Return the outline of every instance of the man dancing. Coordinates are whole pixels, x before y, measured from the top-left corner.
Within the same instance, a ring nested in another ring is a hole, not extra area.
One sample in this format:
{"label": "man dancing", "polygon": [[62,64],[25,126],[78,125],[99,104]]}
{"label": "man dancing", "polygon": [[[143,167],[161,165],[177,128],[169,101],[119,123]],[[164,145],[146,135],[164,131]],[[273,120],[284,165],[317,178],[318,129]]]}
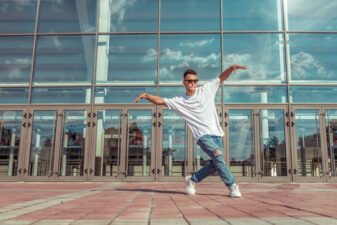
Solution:
{"label": "man dancing", "polygon": [[134,102],[137,103],[140,99],[144,98],[157,105],[165,105],[168,109],[177,111],[188,125],[197,143],[201,148],[211,159],[209,163],[193,174],[185,177],[186,181],[186,189],[188,194],[195,195],[195,183],[201,182],[202,180],[216,171],[218,171],[219,175],[230,191],[230,197],[241,197],[241,194],[233,176],[224,160],[223,155],[222,137],[224,133],[219,123],[217,112],[214,101],[219,85],[230,76],[233,71],[235,75],[238,69],[247,69],[247,67],[237,65],[233,65],[220,74],[217,78],[210,81],[199,87],[197,87],[198,80],[196,71],[189,69],[184,72],[183,83],[186,89],[186,93],[181,96],[168,99],[155,96],[145,93],[139,95]]}

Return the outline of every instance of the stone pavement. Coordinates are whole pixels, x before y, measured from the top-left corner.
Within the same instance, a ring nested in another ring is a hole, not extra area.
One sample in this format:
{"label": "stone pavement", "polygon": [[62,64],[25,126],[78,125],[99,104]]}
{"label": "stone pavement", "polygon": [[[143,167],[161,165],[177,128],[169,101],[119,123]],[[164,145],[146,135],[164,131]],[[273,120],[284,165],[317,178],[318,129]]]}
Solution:
{"label": "stone pavement", "polygon": [[48,225],[61,224],[96,224],[141,225],[145,224],[158,225],[170,225],[201,224],[205,225],[236,224],[294,224],[298,225],[311,224],[337,224],[337,184],[240,184],[240,188],[243,195],[241,199],[229,198],[228,191],[222,183],[202,183],[197,185],[197,194],[193,196],[186,195],[184,183],[37,183],[8,183],[2,182],[0,186],[0,224],[44,224]]}

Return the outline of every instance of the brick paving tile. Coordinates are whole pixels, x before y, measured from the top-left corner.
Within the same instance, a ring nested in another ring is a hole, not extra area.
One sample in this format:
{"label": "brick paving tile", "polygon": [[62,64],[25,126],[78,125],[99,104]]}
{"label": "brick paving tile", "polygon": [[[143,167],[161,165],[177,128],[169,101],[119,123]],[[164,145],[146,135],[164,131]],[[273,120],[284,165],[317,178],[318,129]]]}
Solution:
{"label": "brick paving tile", "polygon": [[285,224],[290,223],[298,225],[305,224],[337,224],[337,212],[335,207],[337,199],[337,184],[240,184],[240,189],[243,194],[242,198],[237,199],[228,197],[228,190],[222,183],[206,183],[197,185],[197,194],[192,196],[185,193],[185,187],[183,182],[177,183],[126,183],[114,185],[110,183],[68,183],[46,184],[42,183],[30,184],[14,183],[0,184],[0,193],[6,193],[3,198],[5,202],[0,204],[0,224],[28,224],[118,224],[122,225],[131,224],[157,224],[164,221],[168,222],[163,224],[228,224],[228,221],[232,224]]}

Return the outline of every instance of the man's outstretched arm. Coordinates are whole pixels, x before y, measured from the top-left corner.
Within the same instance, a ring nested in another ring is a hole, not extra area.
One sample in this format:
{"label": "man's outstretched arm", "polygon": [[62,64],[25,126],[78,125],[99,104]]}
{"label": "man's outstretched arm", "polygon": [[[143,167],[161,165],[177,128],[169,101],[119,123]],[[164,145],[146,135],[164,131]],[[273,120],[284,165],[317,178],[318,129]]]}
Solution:
{"label": "man's outstretched arm", "polygon": [[238,69],[247,69],[247,67],[238,65],[233,65],[227,69],[219,75],[220,80],[220,84],[221,83],[229,77],[234,70],[234,74],[236,74]]}
{"label": "man's outstretched arm", "polygon": [[146,93],[143,93],[139,95],[134,102],[135,103],[136,103],[141,99],[143,98],[146,99],[151,102],[157,105],[163,105],[167,106],[163,98],[162,98],[158,96],[154,96]]}

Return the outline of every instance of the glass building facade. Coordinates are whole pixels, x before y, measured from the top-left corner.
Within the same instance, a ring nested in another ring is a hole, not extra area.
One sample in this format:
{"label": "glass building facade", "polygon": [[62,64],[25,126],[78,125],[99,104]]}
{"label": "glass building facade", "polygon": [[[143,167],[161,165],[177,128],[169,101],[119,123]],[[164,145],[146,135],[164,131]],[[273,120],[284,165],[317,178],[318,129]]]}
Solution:
{"label": "glass building facade", "polygon": [[[189,129],[177,113],[142,100],[137,104],[132,103],[140,93],[145,92],[163,97],[174,97],[185,93],[182,83],[183,73],[188,68],[196,69],[201,84],[215,78],[224,70],[234,64],[246,65],[248,69],[230,77],[220,86],[215,100],[221,125],[225,133],[223,140],[225,160],[238,181],[267,182],[337,182],[337,2],[329,0],[183,0],[0,0],[0,181],[182,181],[185,175],[192,173],[208,163],[209,159],[195,143]],[[219,181],[218,176],[210,176],[207,181]]]}

